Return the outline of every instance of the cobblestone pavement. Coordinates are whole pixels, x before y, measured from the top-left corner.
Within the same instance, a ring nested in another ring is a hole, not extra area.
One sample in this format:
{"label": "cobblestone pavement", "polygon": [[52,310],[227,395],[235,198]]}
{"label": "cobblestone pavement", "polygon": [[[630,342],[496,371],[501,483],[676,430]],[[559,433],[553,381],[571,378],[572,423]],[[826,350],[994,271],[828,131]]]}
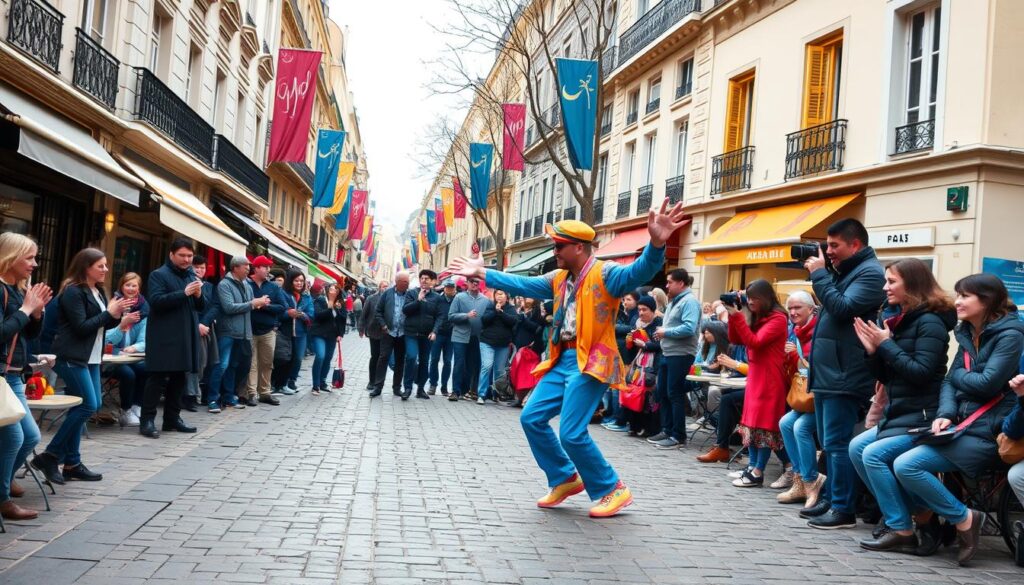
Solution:
{"label": "cobblestone pavement", "polygon": [[[522,436],[515,409],[439,399],[401,401],[387,393],[371,402],[363,391],[368,347],[362,339],[346,337],[347,389],[329,395],[282,397],[283,406],[186,416],[202,430],[192,437],[166,433],[158,442],[142,438],[132,429],[95,429],[83,445],[86,464],[105,475],[103,482],[68,484],[50,499],[54,509],[33,522],[9,523],[0,538],[0,584],[264,583],[294,584],[533,583],[574,584],[649,583],[1023,583],[1024,571],[1013,566],[1000,539],[990,537],[971,570],[957,567],[953,548],[927,559],[864,552],[856,544],[869,530],[821,532],[807,528],[792,508],[774,503],[774,489],[736,490],[726,482],[724,465],[702,466],[693,461],[696,449],[660,452],[638,440],[591,426],[595,438],[633,490],[637,503],[619,517],[601,521],[588,519],[586,498],[579,495],[557,510],[541,511],[532,503],[546,488]],[[31,486],[25,505],[42,507],[41,495]]]}

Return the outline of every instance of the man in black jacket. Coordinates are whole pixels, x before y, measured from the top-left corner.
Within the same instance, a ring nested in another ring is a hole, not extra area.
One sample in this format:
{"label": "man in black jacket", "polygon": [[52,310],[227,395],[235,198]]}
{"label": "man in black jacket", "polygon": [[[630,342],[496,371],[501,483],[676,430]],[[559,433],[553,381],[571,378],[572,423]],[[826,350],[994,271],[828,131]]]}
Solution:
{"label": "man in black jacket", "polygon": [[428,269],[422,269],[419,273],[419,288],[407,290],[405,297],[405,304],[402,310],[405,316],[405,367],[402,400],[408,400],[415,383],[417,392],[416,397],[422,399],[429,399],[424,387],[428,376],[431,343],[437,338],[434,330],[437,318],[437,294],[432,289],[436,279],[436,273]]}
{"label": "man in black jacket", "polygon": [[195,434],[197,428],[186,425],[180,417],[181,398],[186,384],[186,374],[200,372],[200,354],[199,314],[206,309],[202,294],[202,281],[197,278],[192,268],[194,249],[192,241],[186,238],[178,238],[171,243],[168,262],[150,274],[147,288],[148,300],[151,308],[146,333],[147,354],[146,361],[147,377],[140,420],[140,434],[153,438],[160,437],[154,421],[160,396],[164,395],[164,410],[162,430]]}
{"label": "man in black jacket", "polygon": [[383,331],[376,323],[376,310],[383,294],[387,289],[389,284],[385,281],[381,281],[376,292],[367,297],[358,324],[358,330],[359,336],[368,338],[370,345],[369,376],[366,390],[372,391],[375,386],[376,367],[380,352],[380,341],[383,335]]}
{"label": "man in black jacket", "polygon": [[[874,393],[875,379],[866,366],[863,347],[852,324],[857,317],[873,322],[884,299],[884,272],[872,248],[868,246],[868,233],[859,221],[847,217],[832,224],[827,231],[827,255],[832,267],[828,270],[825,256],[820,252],[805,262],[815,294],[822,303],[813,339],[808,386],[814,395],[817,434],[827,457],[827,472],[807,487],[808,498],[818,500],[818,504],[801,512],[801,516],[809,519],[809,526],[822,529],[850,528],[856,526],[856,505],[859,481],[849,455],[849,444],[863,408]],[[818,498],[824,487],[826,493]]]}
{"label": "man in black jacket", "polygon": [[[453,352],[453,343],[451,339],[452,325],[448,318],[449,310],[457,292],[454,279],[448,277],[443,284],[443,293],[437,296],[436,302],[437,312],[434,328],[434,336],[429,361],[429,387],[428,394],[432,395],[436,393],[438,383],[440,377],[441,392],[443,396],[448,396],[447,388],[451,375]],[[438,368],[440,360],[443,366]]]}
{"label": "man in black jacket", "polygon": [[383,293],[375,311],[374,324],[383,331],[380,346],[380,353],[374,376],[374,389],[370,392],[371,397],[379,396],[383,390],[392,351],[395,355],[395,362],[392,386],[394,396],[401,396],[405,354],[404,325],[405,318],[402,310],[405,302],[405,294],[409,289],[410,275],[406,272],[399,272],[395,277],[395,286]]}

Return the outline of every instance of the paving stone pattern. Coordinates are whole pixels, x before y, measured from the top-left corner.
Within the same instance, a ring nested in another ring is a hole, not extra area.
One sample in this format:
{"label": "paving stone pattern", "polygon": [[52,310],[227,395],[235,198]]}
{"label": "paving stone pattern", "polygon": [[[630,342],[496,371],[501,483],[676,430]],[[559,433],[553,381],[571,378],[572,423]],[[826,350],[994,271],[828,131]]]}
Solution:
{"label": "paving stone pattern", "polygon": [[[157,442],[140,437],[134,429],[98,428],[82,443],[85,462],[105,475],[103,482],[59,485],[53,508],[34,522],[7,523],[8,533],[0,536],[0,582],[6,585],[79,583],[104,585],[177,583],[359,584],[482,583],[494,584],[731,583],[1023,583],[1024,571],[1013,566],[1000,539],[990,538],[971,569],[957,567],[954,548],[929,558],[868,553],[856,546],[870,529],[823,532],[807,528],[792,508],[774,503],[775,490],[732,488],[723,465],[702,466],[693,460],[698,448],[660,452],[639,440],[591,426],[597,441],[634,492],[636,504],[620,517],[598,521],[587,518],[588,501],[581,494],[555,510],[539,511],[533,501],[547,489],[519,429],[517,409],[440,399],[402,401],[388,393],[371,401],[364,392],[368,344],[352,335],[344,340],[348,387],[329,395],[282,397],[283,406],[185,415],[202,432],[192,436],[167,433]],[[31,485],[24,505],[43,507],[39,493]]]}

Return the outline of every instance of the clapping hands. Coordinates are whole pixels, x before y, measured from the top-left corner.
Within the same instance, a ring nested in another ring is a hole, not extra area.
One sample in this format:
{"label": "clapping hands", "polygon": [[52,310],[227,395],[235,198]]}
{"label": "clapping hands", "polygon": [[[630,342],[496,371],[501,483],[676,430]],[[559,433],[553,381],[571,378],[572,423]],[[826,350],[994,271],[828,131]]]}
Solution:
{"label": "clapping hands", "polygon": [[858,317],[854,321],[855,332],[863,345],[867,354],[872,355],[882,343],[891,337],[891,333],[886,323],[880,328],[875,322],[867,322]]}

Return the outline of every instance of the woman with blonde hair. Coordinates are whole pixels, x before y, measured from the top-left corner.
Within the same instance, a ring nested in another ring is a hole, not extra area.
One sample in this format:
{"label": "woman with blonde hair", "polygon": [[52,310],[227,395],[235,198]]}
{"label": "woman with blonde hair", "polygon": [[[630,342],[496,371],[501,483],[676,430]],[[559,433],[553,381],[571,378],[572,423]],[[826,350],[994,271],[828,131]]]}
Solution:
{"label": "woman with blonde hair", "polygon": [[654,288],[650,290],[650,296],[654,298],[656,302],[656,309],[655,314],[659,317],[664,317],[664,312],[668,304],[668,297],[664,290],[660,288]]}
{"label": "woman with blonde hair", "polygon": [[141,293],[143,282],[142,276],[134,272],[128,272],[121,277],[113,296],[116,299],[125,298],[132,301],[132,306],[126,309],[126,313],[131,312],[138,312],[140,319],[144,319],[149,316],[150,308],[148,302]]}
{"label": "woman with blonde hair", "polygon": [[[46,284],[40,283],[29,286],[29,279],[36,266],[37,244],[25,235],[8,232],[0,235],[0,281],[2,281],[3,315],[0,321],[0,341],[3,353],[5,379],[28,412],[24,381],[20,372],[27,366],[29,355],[28,339],[37,337],[41,331],[43,309],[52,297],[52,292]],[[22,497],[24,490],[12,481],[15,471],[21,467],[40,439],[40,433],[33,416],[27,415],[17,422],[0,428],[0,516],[13,520],[25,520],[37,518],[38,512],[15,505],[12,497]]]}

